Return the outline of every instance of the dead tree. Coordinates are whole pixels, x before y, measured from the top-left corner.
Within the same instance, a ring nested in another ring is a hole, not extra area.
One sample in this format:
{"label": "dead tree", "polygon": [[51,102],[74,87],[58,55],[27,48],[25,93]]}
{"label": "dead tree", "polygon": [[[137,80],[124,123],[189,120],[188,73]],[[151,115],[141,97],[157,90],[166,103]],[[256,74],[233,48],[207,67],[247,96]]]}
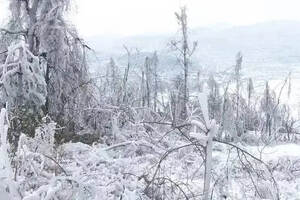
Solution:
{"label": "dead tree", "polygon": [[237,135],[240,136],[241,136],[243,131],[241,130],[240,119],[240,109],[239,111],[240,103],[240,95],[241,77],[241,73],[240,75],[242,60],[243,58],[241,52],[238,52],[237,56],[236,57],[236,63],[235,67],[234,78],[236,85],[236,119],[235,124],[236,122],[236,127]]}
{"label": "dead tree", "polygon": [[158,61],[157,52],[155,51],[152,58],[153,70],[154,81],[153,102],[153,108],[156,113],[157,110],[157,106],[158,90],[158,74],[157,70],[158,66]]}
{"label": "dead tree", "polygon": [[144,107],[145,105],[145,100],[146,102],[145,98],[146,94],[145,96],[145,73],[143,68],[142,73],[141,88],[141,102],[142,100],[141,106]]}
{"label": "dead tree", "polygon": [[175,13],[179,27],[180,25],[181,39],[178,41],[174,41],[176,40],[171,41],[171,45],[175,50],[179,52],[180,55],[178,60],[183,67],[184,73],[184,79],[182,93],[182,103],[181,114],[181,119],[185,120],[187,117],[187,109],[186,107],[189,100],[188,89],[188,79],[189,73],[190,59],[196,48],[197,44],[198,43],[194,42],[191,49],[189,44],[188,37],[188,27],[187,20],[186,7],[184,7],[180,9],[180,13]]}
{"label": "dead tree", "polygon": [[249,78],[247,87],[248,97],[248,107],[250,107],[252,94],[253,94],[254,88],[252,78]]}
{"label": "dead tree", "polygon": [[131,65],[131,54],[129,49],[124,45],[124,47],[127,53],[128,59],[127,63],[127,67],[126,67],[123,79],[123,85],[122,83],[123,93],[123,99],[122,97],[123,103],[127,103],[127,84],[129,73],[129,72]]}
{"label": "dead tree", "polygon": [[145,93],[146,97],[147,107],[150,108],[151,104],[151,76],[150,61],[149,57],[146,57],[145,62],[145,70],[146,86],[146,95]]}

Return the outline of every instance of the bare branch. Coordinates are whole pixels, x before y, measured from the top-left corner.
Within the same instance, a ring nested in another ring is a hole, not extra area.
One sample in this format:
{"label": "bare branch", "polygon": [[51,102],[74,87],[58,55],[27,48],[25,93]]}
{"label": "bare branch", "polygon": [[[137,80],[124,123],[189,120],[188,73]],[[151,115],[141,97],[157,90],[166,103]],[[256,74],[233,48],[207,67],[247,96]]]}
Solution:
{"label": "bare branch", "polygon": [[21,35],[25,37],[27,35],[27,31],[19,30],[21,31],[13,31],[2,28],[0,28],[0,32],[4,32],[4,34],[19,35]]}

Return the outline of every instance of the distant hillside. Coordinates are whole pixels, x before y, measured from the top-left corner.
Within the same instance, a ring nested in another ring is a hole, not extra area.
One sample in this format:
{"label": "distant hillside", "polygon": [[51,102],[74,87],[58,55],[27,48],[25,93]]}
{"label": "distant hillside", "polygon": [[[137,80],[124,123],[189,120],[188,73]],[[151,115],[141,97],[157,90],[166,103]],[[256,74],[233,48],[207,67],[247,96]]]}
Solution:
{"label": "distant hillside", "polygon": [[[190,30],[190,39],[193,41],[198,41],[198,48],[193,59],[193,65],[195,69],[201,66],[208,67],[214,69],[224,69],[233,65],[235,56],[238,51],[242,51],[244,58],[244,66],[248,69],[260,69],[267,70],[273,68],[274,70],[283,68],[277,67],[284,65],[291,66],[291,69],[284,68],[287,70],[293,70],[300,61],[300,21],[275,21],[246,26],[217,26],[201,28]],[[176,63],[175,55],[168,47],[168,42],[179,35],[174,34],[137,36],[124,38],[116,37],[99,36],[88,38],[88,41],[91,45],[98,53],[99,57],[105,59],[110,57],[114,57],[121,62],[125,52],[123,46],[124,44],[132,48],[136,48],[145,53],[158,50],[162,64],[164,69],[173,68]]]}

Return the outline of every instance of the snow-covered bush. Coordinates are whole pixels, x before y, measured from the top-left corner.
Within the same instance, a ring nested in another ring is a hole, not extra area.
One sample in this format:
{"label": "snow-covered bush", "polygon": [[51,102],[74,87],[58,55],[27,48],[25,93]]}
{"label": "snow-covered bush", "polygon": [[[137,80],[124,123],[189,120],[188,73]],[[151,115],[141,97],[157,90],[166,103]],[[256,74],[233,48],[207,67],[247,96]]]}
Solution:
{"label": "snow-covered bush", "polygon": [[11,117],[11,126],[9,132],[9,141],[15,145],[12,146],[16,147],[17,141],[20,134],[22,132],[32,136],[36,127],[40,122],[42,116],[41,107],[45,104],[46,100],[47,92],[43,66],[40,62],[39,58],[33,55],[29,50],[27,44],[23,42],[19,42],[18,44],[12,45],[8,49],[7,56],[4,64],[0,64],[0,103],[3,105],[7,104],[8,109]]}
{"label": "snow-covered bush", "polygon": [[20,42],[19,44],[13,45],[9,47],[5,63],[1,65],[1,75],[0,79],[1,89],[1,103],[9,102],[8,103],[9,108],[17,106],[28,105],[33,105],[37,107],[44,105],[46,98],[47,92],[46,87],[46,83],[44,77],[43,70],[38,57],[34,56],[29,50],[27,44]]}
{"label": "snow-covered bush", "polygon": [[39,127],[36,130],[34,138],[30,138],[23,134],[21,135],[15,160],[16,164],[15,174],[23,200],[51,200],[64,198],[68,199],[69,198],[80,200],[94,199],[93,197],[92,186],[88,186],[82,183],[82,177],[73,172],[69,173],[60,163],[61,156],[55,147],[54,138],[56,124],[48,118],[43,118],[44,123]]}
{"label": "snow-covered bush", "polygon": [[7,133],[9,124],[6,109],[2,108],[1,110],[0,117],[0,135],[1,139],[0,148],[0,199],[12,199],[16,200],[20,199],[20,197],[17,191],[17,185],[14,180],[13,177],[14,177],[8,150],[9,150],[9,145],[7,139]]}
{"label": "snow-covered bush", "polygon": [[43,154],[52,155],[50,156],[55,155],[55,135],[56,123],[51,120],[50,118],[47,117],[43,118],[43,123],[41,126],[36,129],[34,139],[37,145],[39,145],[34,149],[38,152]]}

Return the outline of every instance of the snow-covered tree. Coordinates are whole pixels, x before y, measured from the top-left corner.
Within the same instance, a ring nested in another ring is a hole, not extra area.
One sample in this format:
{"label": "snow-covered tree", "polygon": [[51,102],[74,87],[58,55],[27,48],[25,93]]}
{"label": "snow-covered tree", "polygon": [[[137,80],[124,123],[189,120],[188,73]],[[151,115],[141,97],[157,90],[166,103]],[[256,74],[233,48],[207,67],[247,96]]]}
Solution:
{"label": "snow-covered tree", "polygon": [[44,79],[42,66],[40,65],[39,58],[33,55],[29,50],[27,46],[24,42],[20,43],[9,47],[5,63],[1,67],[2,74],[0,79],[1,87],[1,104],[8,102],[9,106],[10,107],[14,108],[19,106],[28,105],[35,107],[40,107],[45,104],[47,93],[45,79]]}
{"label": "snow-covered tree", "polygon": [[43,109],[45,114],[48,114],[61,125],[67,126],[67,129],[74,130],[81,128],[87,123],[87,117],[88,113],[83,111],[83,107],[88,107],[94,99],[91,98],[90,81],[88,74],[86,59],[86,51],[89,47],[80,39],[76,31],[65,19],[65,14],[70,8],[72,1],[68,0],[27,0],[23,1],[15,0],[10,0],[11,20],[19,30],[8,30],[10,31],[25,34],[26,42],[29,46],[29,50],[33,55],[41,58],[40,61],[44,68],[44,77],[47,87],[47,93],[45,105]]}
{"label": "snow-covered tree", "polygon": [[272,135],[272,126],[275,124],[273,124],[276,111],[276,94],[270,89],[268,81],[267,81],[265,85],[265,88],[263,97],[261,100],[261,110],[263,111],[265,119],[265,124],[264,128],[266,134],[267,133],[269,137]]}
{"label": "snow-covered tree", "polygon": [[197,120],[192,120],[191,123],[193,125],[200,130],[202,131],[198,132],[193,132],[189,134],[193,137],[196,138],[197,142],[198,142],[204,146],[205,154],[205,166],[204,181],[204,185],[203,190],[204,200],[208,200],[210,195],[211,189],[211,185],[210,187],[212,174],[212,147],[213,139],[216,135],[218,131],[218,126],[215,119],[209,117],[208,95],[208,91],[204,90],[204,92],[199,94],[199,102],[204,120],[203,119],[203,123]]}
{"label": "snow-covered tree", "polygon": [[157,109],[158,96],[159,84],[158,67],[158,63],[159,63],[157,52],[155,51],[151,59],[153,66],[154,86],[153,91],[154,89],[153,100],[153,109],[156,113]]}
{"label": "snow-covered tree", "polygon": [[189,100],[188,82],[189,76],[189,70],[191,63],[191,57],[193,54],[197,46],[197,42],[193,42],[192,46],[189,42],[188,33],[187,11],[186,7],[182,7],[178,13],[176,11],[175,15],[177,19],[178,24],[180,28],[181,35],[181,39],[177,41],[175,40],[171,41],[172,48],[174,48],[179,54],[178,59],[183,68],[183,85],[181,93],[182,98],[181,96],[182,105],[181,109],[180,114],[181,119],[185,120],[187,117],[187,104]]}
{"label": "snow-covered tree", "polygon": [[16,44],[12,44],[7,50],[5,61],[4,63],[0,65],[1,72],[0,81],[0,102],[2,106],[6,104],[12,118],[12,123],[9,135],[9,140],[16,145],[17,144],[17,140],[21,132],[32,135],[42,116],[41,113],[41,107],[45,104],[47,95],[47,86],[44,77],[44,71],[39,58],[31,53],[28,48],[28,45],[21,41]]}
{"label": "snow-covered tree", "polygon": [[237,135],[240,136],[242,135],[243,131],[244,131],[242,127],[243,127],[242,123],[240,119],[241,114],[240,107],[241,96],[240,92],[241,84],[241,70],[243,57],[241,53],[242,52],[238,52],[236,56],[236,65],[235,65],[233,77],[236,85],[236,101],[235,99],[236,119],[235,119]]}
{"label": "snow-covered tree", "polygon": [[120,104],[122,91],[121,90],[121,78],[120,71],[118,66],[115,62],[113,58],[111,58],[109,63],[107,64],[106,75],[106,79],[104,91],[106,93],[107,97],[113,106],[114,105],[118,105]]}

